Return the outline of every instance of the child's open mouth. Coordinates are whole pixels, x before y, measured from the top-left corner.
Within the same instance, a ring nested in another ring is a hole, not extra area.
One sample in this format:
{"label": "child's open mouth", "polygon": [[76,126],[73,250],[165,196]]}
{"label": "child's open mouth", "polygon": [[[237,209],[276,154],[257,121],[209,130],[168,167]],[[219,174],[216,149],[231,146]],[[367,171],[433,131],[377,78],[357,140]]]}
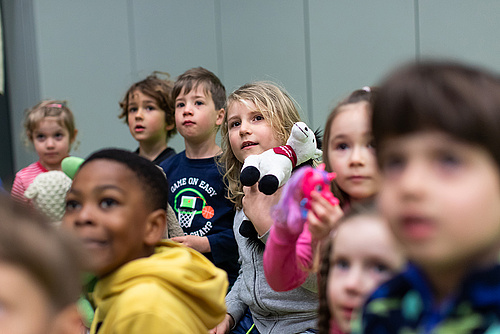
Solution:
{"label": "child's open mouth", "polygon": [[84,238],[86,239],[82,239],[83,244],[86,248],[91,249],[99,249],[104,247],[107,246],[108,242],[107,241],[89,238]]}
{"label": "child's open mouth", "polygon": [[426,239],[432,235],[435,229],[433,222],[429,219],[423,217],[417,216],[404,216],[401,223],[402,225],[401,227],[405,237],[414,240],[421,240]]}
{"label": "child's open mouth", "polygon": [[258,145],[257,143],[251,142],[244,142],[241,147],[242,149],[246,149],[245,148]]}

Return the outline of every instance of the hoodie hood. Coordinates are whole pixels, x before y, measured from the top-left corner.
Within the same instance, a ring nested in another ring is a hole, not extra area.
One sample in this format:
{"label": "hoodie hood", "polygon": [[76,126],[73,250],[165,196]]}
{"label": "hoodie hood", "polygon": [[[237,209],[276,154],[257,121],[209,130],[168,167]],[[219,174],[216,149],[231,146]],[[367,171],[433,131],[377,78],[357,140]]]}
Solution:
{"label": "hoodie hood", "polygon": [[[103,322],[109,313],[117,311],[113,309],[119,298],[127,292],[133,290],[138,286],[144,284],[159,286],[162,290],[167,292],[167,296],[172,299],[172,304],[176,304],[180,301],[188,314],[192,314],[202,321],[207,330],[214,327],[225,317],[226,309],[224,300],[228,285],[226,273],[216,267],[200,253],[189,248],[169,240],[163,240],[155,249],[155,253],[149,257],[137,259],[124,265],[109,275],[99,280],[95,288],[94,297],[97,309],[95,322]],[[129,307],[137,307],[135,304]],[[178,310],[179,314],[184,310]]]}

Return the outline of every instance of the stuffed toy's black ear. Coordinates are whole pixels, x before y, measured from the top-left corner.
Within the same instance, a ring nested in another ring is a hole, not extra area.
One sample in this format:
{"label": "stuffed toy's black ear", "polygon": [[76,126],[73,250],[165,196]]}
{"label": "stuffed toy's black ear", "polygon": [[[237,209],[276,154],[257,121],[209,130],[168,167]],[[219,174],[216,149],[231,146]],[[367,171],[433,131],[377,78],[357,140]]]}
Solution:
{"label": "stuffed toy's black ear", "polygon": [[251,186],[255,184],[259,179],[260,177],[260,173],[258,169],[254,166],[248,166],[243,169],[240,174],[240,180],[244,186]]}

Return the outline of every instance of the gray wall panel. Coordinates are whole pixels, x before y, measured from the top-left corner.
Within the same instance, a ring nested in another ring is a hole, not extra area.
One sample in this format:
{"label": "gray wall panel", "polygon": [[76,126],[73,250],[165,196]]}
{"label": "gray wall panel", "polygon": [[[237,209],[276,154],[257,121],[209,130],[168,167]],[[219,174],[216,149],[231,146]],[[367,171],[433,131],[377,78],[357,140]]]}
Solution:
{"label": "gray wall panel", "polygon": [[471,1],[467,0],[419,0],[420,22],[420,37],[422,57],[430,56],[451,58],[485,67],[500,73],[500,44],[498,38],[500,31],[500,1],[494,0]]}
{"label": "gray wall panel", "polygon": [[276,82],[284,87],[303,109],[303,115],[307,116],[306,74],[303,3],[297,0],[287,0],[269,1],[265,0],[251,1],[243,1],[223,0],[221,4],[222,38],[225,84],[229,92],[248,82],[259,80],[270,80]]}
{"label": "gray wall panel", "polygon": [[310,1],[312,89],[312,97],[314,109],[314,126],[323,126],[332,106],[351,92],[364,86],[376,84],[382,75],[395,64],[415,57],[415,50],[414,9],[413,2],[394,0],[372,1],[352,1],[346,0],[338,1]]}
{"label": "gray wall panel", "polygon": [[[391,0],[370,1],[328,0],[255,0],[251,1],[221,0],[107,0],[21,0],[17,1],[1,0],[4,11],[10,108],[16,170],[36,160],[36,155],[24,148],[20,140],[22,112],[42,98],[66,98],[76,115],[81,146],[74,154],[84,156],[104,146],[115,146],[133,149],[137,146],[123,123],[116,118],[119,113],[118,102],[130,84],[157,70],[167,71],[174,77],[191,67],[204,66],[220,76],[229,92],[245,83],[256,80],[271,80],[282,84],[298,102],[312,127],[322,127],[332,105],[352,90],[378,82],[387,71],[403,61],[429,55],[452,57],[500,71],[500,45],[498,41],[500,4],[499,0],[415,0],[411,1]],[[183,139],[178,135],[169,143],[179,151],[183,149]]]}
{"label": "gray wall panel", "polygon": [[112,146],[130,148],[136,146],[126,127],[117,117],[119,110],[118,101],[129,83],[131,75],[130,49],[129,45],[127,7],[123,1],[119,0],[102,1],[98,0],[74,1],[44,0],[35,0],[35,16],[41,89],[41,98],[67,99],[76,117],[76,123],[79,133],[77,138],[80,142],[79,148],[72,153],[83,157],[100,148]]}

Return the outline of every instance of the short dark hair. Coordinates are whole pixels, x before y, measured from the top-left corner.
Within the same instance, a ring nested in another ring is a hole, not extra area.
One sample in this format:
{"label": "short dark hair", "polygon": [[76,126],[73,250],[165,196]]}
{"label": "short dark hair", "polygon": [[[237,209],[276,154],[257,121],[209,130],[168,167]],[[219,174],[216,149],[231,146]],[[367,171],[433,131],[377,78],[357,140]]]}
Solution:
{"label": "short dark hair", "polygon": [[500,77],[485,70],[466,65],[453,62],[428,60],[417,63],[408,64],[398,69],[387,77],[382,83],[373,107],[372,127],[376,147],[380,148],[383,142],[387,139],[423,130],[435,130],[442,131],[461,140],[484,147],[500,167]]}
{"label": "short dark hair", "polygon": [[123,164],[135,174],[141,185],[144,189],[145,199],[145,203],[147,203],[151,206],[152,210],[162,209],[166,210],[168,203],[168,183],[165,175],[162,169],[149,160],[138,155],[132,152],[120,149],[109,148],[97,151],[87,157],[80,167],[80,169],[86,164],[94,160],[102,159],[114,161]]}
{"label": "short dark hair", "polygon": [[210,93],[216,109],[219,110],[223,108],[225,104],[226,96],[225,88],[218,77],[210,71],[202,67],[196,67],[198,68],[193,68],[186,71],[178,77],[174,85],[172,93],[172,98],[174,102],[184,88],[184,94],[188,94],[192,89],[196,89],[201,84],[204,89],[205,93]]}
{"label": "short dark hair", "polygon": [[85,265],[85,259],[79,242],[73,235],[50,224],[46,218],[34,210],[12,200],[4,195],[0,195],[0,261],[23,269],[33,278],[46,293],[50,301],[51,306],[57,312],[72,304],[77,302],[83,284],[82,277],[82,269]]}
{"label": "short dark hair", "polygon": [[[166,79],[160,79],[156,74],[163,74],[169,76],[167,73],[159,72],[155,72],[142,80],[130,86],[122,100],[119,103],[122,111],[118,118],[124,118],[126,123],[128,124],[128,117],[129,101],[130,97],[135,91],[139,91],[144,94],[154,99],[159,108],[165,112],[165,121],[167,125],[175,124],[175,109],[172,95],[173,81]],[[177,133],[175,126],[172,130],[167,130],[166,135],[167,140]]]}

